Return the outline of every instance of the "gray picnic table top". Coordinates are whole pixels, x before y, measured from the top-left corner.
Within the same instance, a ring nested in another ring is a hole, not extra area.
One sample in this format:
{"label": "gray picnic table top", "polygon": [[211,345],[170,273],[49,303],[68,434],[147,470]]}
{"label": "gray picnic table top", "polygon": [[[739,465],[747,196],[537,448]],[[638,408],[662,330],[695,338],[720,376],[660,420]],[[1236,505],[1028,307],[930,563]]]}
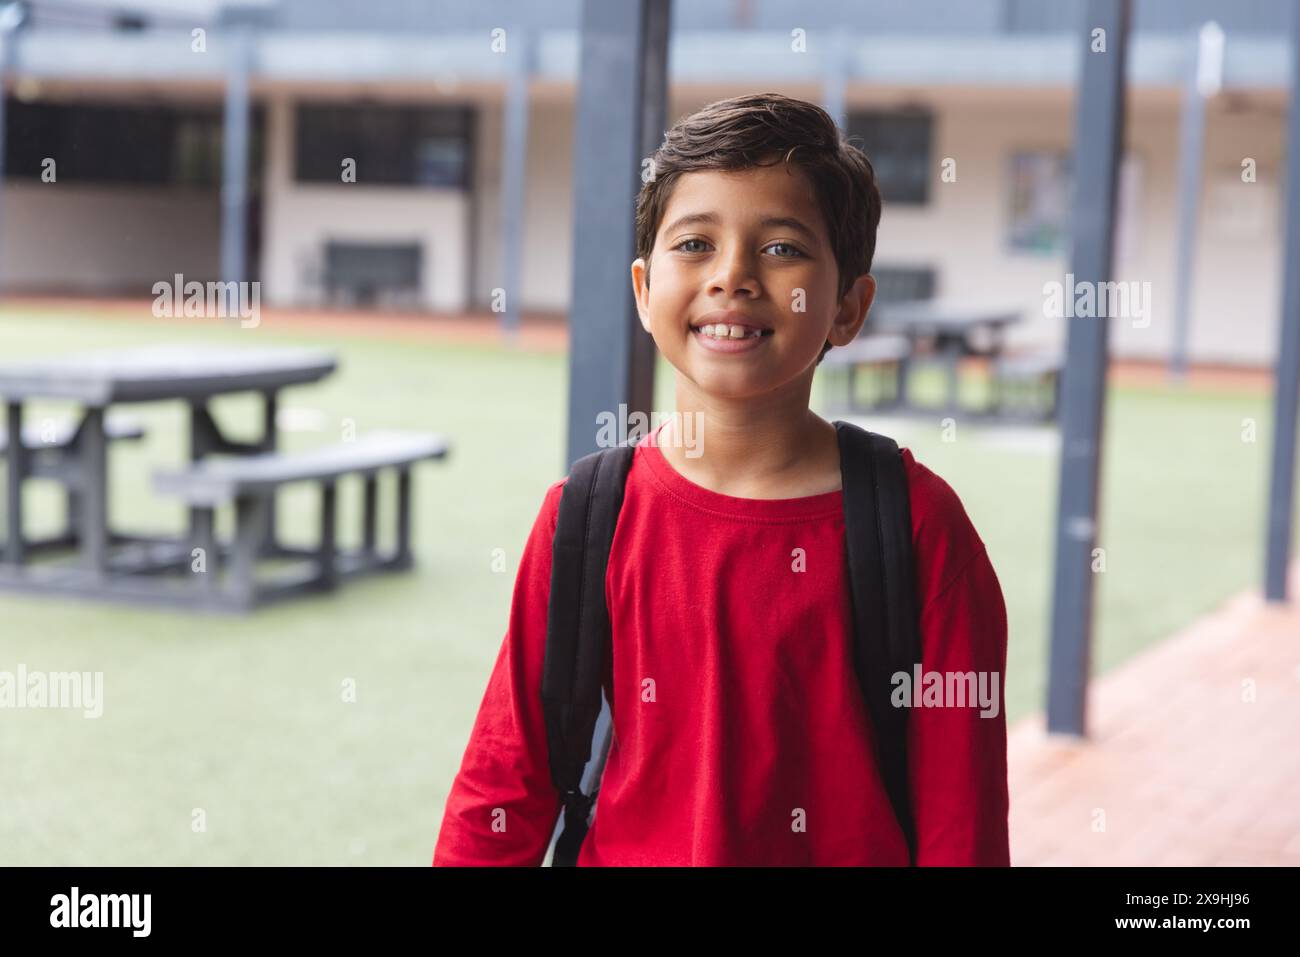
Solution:
{"label": "gray picnic table top", "polygon": [[916,300],[898,303],[883,303],[873,308],[874,318],[878,329],[903,332],[913,335],[939,334],[950,335],[963,335],[979,328],[995,329],[1018,322],[1022,317],[1022,312],[1015,308],[986,307],[968,304],[959,300]]}
{"label": "gray picnic table top", "polygon": [[183,345],[164,345],[69,354],[59,357],[0,363],[0,395],[9,401],[31,398],[68,398],[98,407],[118,403],[206,397],[231,392],[275,390],[286,386],[317,381],[336,370],[335,356],[323,350],[299,348],[242,348]]}

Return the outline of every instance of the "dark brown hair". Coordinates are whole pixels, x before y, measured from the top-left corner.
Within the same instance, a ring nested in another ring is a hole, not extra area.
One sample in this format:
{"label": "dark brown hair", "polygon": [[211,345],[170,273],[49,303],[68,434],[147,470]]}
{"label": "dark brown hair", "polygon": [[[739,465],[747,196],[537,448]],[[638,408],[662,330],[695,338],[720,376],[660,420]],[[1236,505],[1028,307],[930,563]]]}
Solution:
{"label": "dark brown hair", "polygon": [[[711,104],[673,125],[652,157],[652,177],[641,186],[637,202],[636,227],[636,255],[646,261],[646,285],[654,242],[675,183],[682,173],[700,170],[735,171],[783,162],[802,168],[811,180],[838,267],[837,305],[859,276],[871,270],[882,204],[871,163],[861,149],[847,141],[828,113],[814,104],[772,92],[725,99]],[[832,346],[827,341],[818,363]]]}

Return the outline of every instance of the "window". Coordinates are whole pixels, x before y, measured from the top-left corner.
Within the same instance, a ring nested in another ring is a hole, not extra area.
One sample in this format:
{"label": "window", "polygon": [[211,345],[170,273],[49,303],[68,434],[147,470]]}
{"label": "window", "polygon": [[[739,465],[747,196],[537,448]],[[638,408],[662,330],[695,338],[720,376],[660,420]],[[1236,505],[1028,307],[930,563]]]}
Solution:
{"label": "window", "polygon": [[20,178],[40,178],[46,157],[55,160],[58,181],[182,185],[214,187],[221,183],[222,116],[218,110],[194,111],[171,107],[135,107],[108,105],[29,103],[11,100],[6,103],[5,175]]}
{"label": "window", "polygon": [[467,108],[447,108],[359,105],[299,105],[296,116],[295,178],[305,182],[342,183],[343,161],[349,157],[356,162],[356,183],[463,188],[469,187],[471,111]]}
{"label": "window", "polygon": [[[1068,232],[1073,198],[1072,154],[1062,148],[1014,151],[1009,158],[1009,187],[1008,246],[1012,252],[1039,255],[1067,255],[1071,238]],[[1122,156],[1118,179],[1114,256],[1117,263],[1127,263],[1137,252],[1142,173],[1142,161],[1135,153]]]}
{"label": "window", "polygon": [[924,204],[928,202],[931,173],[931,151],[933,116],[924,110],[854,112],[849,115],[847,134],[853,143],[864,150],[872,164],[883,201],[887,203]]}
{"label": "window", "polygon": [[1070,196],[1071,157],[1065,150],[1018,151],[1010,156],[1010,197],[1009,246],[1013,251],[1040,254],[1055,254],[1062,251]]}
{"label": "window", "polygon": [[178,122],[174,138],[175,149],[172,158],[172,181],[188,185],[208,185],[221,183],[222,161],[223,124],[203,119],[187,117]]}

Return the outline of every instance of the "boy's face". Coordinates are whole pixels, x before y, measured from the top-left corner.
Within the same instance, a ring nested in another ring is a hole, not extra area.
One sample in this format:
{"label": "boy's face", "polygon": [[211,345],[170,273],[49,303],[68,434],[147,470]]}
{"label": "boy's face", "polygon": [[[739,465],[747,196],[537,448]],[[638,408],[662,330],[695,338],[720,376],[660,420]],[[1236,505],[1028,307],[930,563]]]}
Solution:
{"label": "boy's face", "polygon": [[[683,174],[677,181],[663,215],[651,255],[650,282],[646,283],[646,262],[639,257],[631,266],[640,321],[674,369],[701,392],[715,398],[751,398],[792,389],[805,395],[826,340],[839,347],[852,341],[861,327],[876,286],[870,275],[859,276],[842,301],[837,302],[838,268],[811,184],[802,169],[779,164],[733,172],[699,171]],[[760,337],[716,341],[698,330],[705,323],[749,324],[766,332]]]}

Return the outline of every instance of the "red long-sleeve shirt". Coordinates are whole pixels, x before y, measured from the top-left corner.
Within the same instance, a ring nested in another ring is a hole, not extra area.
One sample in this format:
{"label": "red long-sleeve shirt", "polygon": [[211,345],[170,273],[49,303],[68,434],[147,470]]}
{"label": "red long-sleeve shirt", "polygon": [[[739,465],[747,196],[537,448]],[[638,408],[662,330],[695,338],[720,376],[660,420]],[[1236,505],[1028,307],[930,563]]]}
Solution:
{"label": "red long-sleeve shirt", "polygon": [[[852,664],[853,634],[841,491],[785,500],[746,499],[715,493],[684,478],[662,456],[655,431],[638,445],[628,477],[605,582],[614,648],[604,687],[612,704],[614,735],[593,820],[578,865],[907,865],[906,847],[874,760],[871,723]],[[952,488],[904,450],[910,489],[923,672],[996,672],[996,716],[981,716],[981,707],[914,707],[908,717],[909,777],[920,865],[1009,865],[1005,703],[1006,618],[1003,596],[985,548]],[[540,691],[555,524],[564,479],[550,486],[524,549],[514,589],[507,630],[446,806],[433,865],[540,865],[561,808],[550,778]]]}

